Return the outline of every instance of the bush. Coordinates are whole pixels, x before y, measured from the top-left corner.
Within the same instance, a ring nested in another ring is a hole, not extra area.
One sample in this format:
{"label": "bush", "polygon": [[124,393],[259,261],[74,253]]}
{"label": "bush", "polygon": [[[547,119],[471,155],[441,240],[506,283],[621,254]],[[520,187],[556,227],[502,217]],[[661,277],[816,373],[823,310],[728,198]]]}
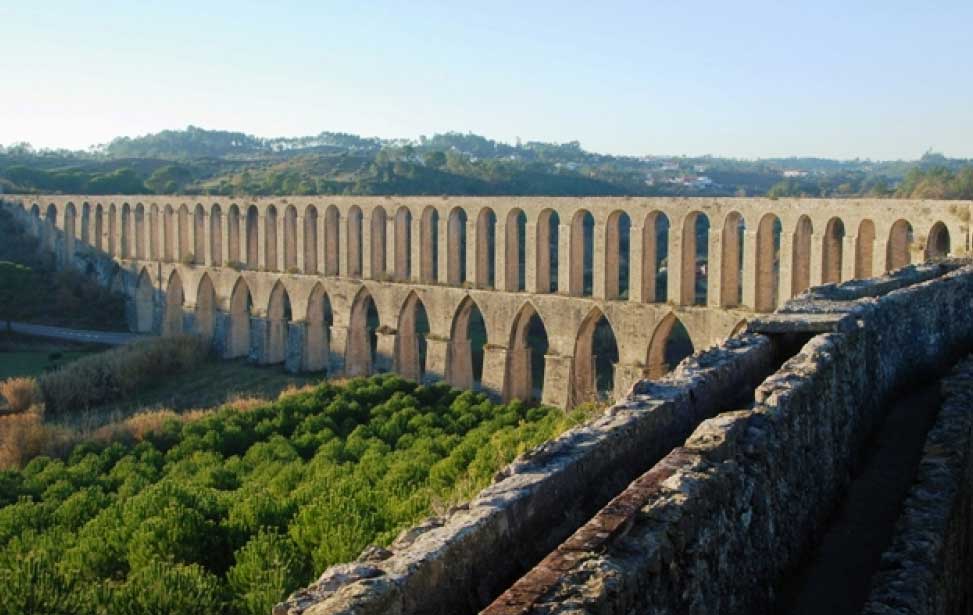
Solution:
{"label": "bush", "polygon": [[33,378],[21,377],[19,378],[11,378],[0,382],[0,394],[6,401],[11,411],[17,413],[26,411],[33,405],[39,402],[37,384]]}
{"label": "bush", "polygon": [[[241,409],[230,404],[209,413],[195,413],[192,420],[163,411],[120,423],[97,440],[79,443],[62,460],[36,456],[21,470],[0,471],[0,612],[91,613],[222,613],[233,615],[268,613],[272,605],[332,564],[354,558],[369,544],[389,544],[404,528],[487,485],[497,470],[519,453],[551,437],[586,416],[550,408],[528,408],[521,403],[493,404],[481,393],[455,391],[443,385],[421,386],[392,375],[323,384]],[[54,447],[58,432],[27,421],[35,413],[1,417],[25,421],[16,439],[40,451]],[[31,588],[46,593],[39,603]]]}
{"label": "bush", "polygon": [[86,410],[96,405],[124,398],[138,389],[165,376],[187,371],[197,366],[208,357],[208,347],[205,341],[195,336],[183,335],[141,341],[93,356],[82,358],[41,377],[38,382],[48,413],[55,415]]}

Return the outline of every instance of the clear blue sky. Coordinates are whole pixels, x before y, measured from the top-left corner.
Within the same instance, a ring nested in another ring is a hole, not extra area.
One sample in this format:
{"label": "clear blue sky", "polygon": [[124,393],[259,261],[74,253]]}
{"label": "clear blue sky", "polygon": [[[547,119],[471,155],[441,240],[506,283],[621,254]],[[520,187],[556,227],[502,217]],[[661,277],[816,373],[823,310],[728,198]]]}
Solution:
{"label": "clear blue sky", "polygon": [[707,154],[752,157],[814,155],[834,157],[915,158],[931,147],[952,156],[973,156],[973,1],[655,2],[494,1],[488,2],[251,2],[245,1],[89,2],[9,0],[0,4],[0,144],[26,140],[40,146],[83,147],[113,138],[187,126],[239,130],[263,136],[298,136],[328,130],[387,137],[412,137],[450,130],[471,131],[504,140],[580,141],[588,150],[629,154]]}

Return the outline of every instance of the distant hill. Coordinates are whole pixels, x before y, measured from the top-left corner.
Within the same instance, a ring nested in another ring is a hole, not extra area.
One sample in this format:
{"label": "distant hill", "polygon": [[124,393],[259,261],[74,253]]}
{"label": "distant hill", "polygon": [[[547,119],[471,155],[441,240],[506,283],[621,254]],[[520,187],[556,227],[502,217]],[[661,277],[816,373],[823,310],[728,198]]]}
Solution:
{"label": "distant hill", "polygon": [[585,151],[579,142],[555,143],[533,142],[509,144],[475,134],[451,132],[415,139],[386,139],[334,132],[302,137],[262,138],[240,132],[208,130],[192,126],[184,130],[169,130],[137,137],[121,137],[87,151],[35,150],[25,144],[0,149],[0,190],[7,192],[112,193],[301,194],[610,195],[656,195],[887,196],[935,195],[939,198],[973,198],[972,162],[928,152],[916,161],[835,160],[816,158],[788,158],[745,160],[712,157],[616,156]]}

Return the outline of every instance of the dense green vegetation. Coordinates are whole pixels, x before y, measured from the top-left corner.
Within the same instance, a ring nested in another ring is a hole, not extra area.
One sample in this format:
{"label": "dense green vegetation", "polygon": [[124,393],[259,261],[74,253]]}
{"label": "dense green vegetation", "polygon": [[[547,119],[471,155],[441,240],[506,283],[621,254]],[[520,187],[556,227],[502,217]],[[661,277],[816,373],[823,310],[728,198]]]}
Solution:
{"label": "dense green vegetation", "polygon": [[[918,196],[907,176],[910,172],[972,174],[971,162],[928,153],[916,161],[833,160],[814,158],[743,160],[713,157],[613,156],[585,151],[577,141],[559,144],[538,142],[507,144],[473,134],[445,133],[415,140],[366,138],[351,134],[326,132],[307,137],[264,139],[237,132],[211,131],[191,126],[185,130],[168,130],[135,138],[121,137],[88,152],[36,151],[24,144],[0,149],[0,189],[9,192],[49,192],[97,194],[186,193],[233,195],[321,194],[618,195],[670,195],[873,196]],[[925,190],[948,198],[969,198],[969,188],[954,187],[944,190]]]}
{"label": "dense green vegetation", "polygon": [[37,240],[24,232],[7,209],[0,208],[0,310],[0,325],[6,325],[3,321],[20,320],[34,323],[103,330],[120,330],[125,328],[124,298],[108,290],[76,270],[56,270],[50,254],[44,254],[38,248]]}
{"label": "dense green vegetation", "polygon": [[417,386],[392,375],[319,386],[246,411],[224,408],[191,422],[169,419],[139,442],[77,445],[65,460],[37,457],[21,470],[0,471],[0,614],[167,613],[268,613],[271,605],[333,563],[354,558],[368,544],[388,544],[400,530],[444,504],[470,495],[516,454],[555,435],[585,415],[580,411],[568,416],[556,409],[493,404],[479,393],[454,391],[443,385]]}

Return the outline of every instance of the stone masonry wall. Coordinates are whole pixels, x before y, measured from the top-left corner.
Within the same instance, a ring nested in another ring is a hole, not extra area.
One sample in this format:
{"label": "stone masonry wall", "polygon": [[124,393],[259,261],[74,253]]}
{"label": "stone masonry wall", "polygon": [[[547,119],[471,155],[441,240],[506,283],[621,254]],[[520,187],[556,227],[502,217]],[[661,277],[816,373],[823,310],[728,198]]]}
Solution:
{"label": "stone masonry wall", "polygon": [[969,575],[973,553],[973,453],[973,356],[958,366],[942,385],[944,401],[935,424],[928,435],[915,482],[904,504],[891,545],[882,556],[881,568],[873,579],[870,597],[863,611],[864,615],[952,615],[969,614],[973,608],[973,576]]}
{"label": "stone masonry wall", "polygon": [[335,566],[326,571],[319,580],[274,609],[275,615],[322,614],[420,613],[455,614],[476,612],[563,539],[625,485],[686,438],[703,419],[750,400],[739,400],[741,392],[747,395],[776,365],[773,343],[765,336],[744,334],[684,361],[672,374],[634,393],[626,402],[613,406],[601,417],[529,452],[499,473],[494,483],[469,503],[454,510],[444,518],[432,518],[403,533],[388,549],[368,549],[357,562]]}
{"label": "stone masonry wall", "polygon": [[[901,288],[877,299],[859,289],[860,300],[842,302],[842,287],[820,288],[791,302],[773,317],[782,332],[790,313],[791,329],[827,327],[757,388],[753,409],[727,413],[703,422],[691,437],[638,479],[484,611],[488,615],[589,613],[602,615],[642,612],[661,614],[767,613],[773,608],[775,585],[798,561],[823,527],[849,480],[851,468],[866,437],[881,418],[884,401],[898,389],[944,366],[959,352],[968,352],[973,338],[973,267],[967,266],[937,278]],[[928,268],[901,274],[916,281],[929,277]]]}

